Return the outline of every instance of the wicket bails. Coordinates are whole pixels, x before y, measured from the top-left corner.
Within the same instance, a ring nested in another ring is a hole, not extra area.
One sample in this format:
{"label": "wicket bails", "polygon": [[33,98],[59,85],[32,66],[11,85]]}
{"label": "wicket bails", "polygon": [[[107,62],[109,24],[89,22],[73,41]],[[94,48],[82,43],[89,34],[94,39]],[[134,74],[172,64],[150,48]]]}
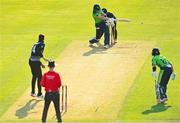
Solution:
{"label": "wicket bails", "polygon": [[61,109],[61,113],[62,115],[67,112],[67,85],[62,85],[60,93],[61,93],[61,98],[60,96],[61,102],[60,100]]}

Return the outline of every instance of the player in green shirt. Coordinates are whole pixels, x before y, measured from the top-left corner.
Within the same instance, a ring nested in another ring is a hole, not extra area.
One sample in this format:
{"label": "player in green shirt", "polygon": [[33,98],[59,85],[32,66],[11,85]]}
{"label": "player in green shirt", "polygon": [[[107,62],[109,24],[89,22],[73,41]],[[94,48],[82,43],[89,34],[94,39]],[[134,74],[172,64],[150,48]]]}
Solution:
{"label": "player in green shirt", "polygon": [[89,39],[90,45],[91,45],[95,43],[99,43],[99,41],[103,34],[104,32],[104,48],[108,48],[109,46],[110,36],[109,32],[109,28],[107,24],[106,25],[106,20],[108,19],[104,13],[102,11],[99,5],[97,4],[95,4],[93,8],[93,17],[95,21],[96,33],[96,37],[90,40]]}
{"label": "player in green shirt", "polygon": [[160,55],[160,52],[158,48],[153,48],[152,53],[152,74],[155,79],[157,79],[156,66],[158,66],[160,68],[159,77],[158,75],[158,80],[157,80],[159,85],[160,98],[159,102],[161,103],[167,101],[168,99],[166,93],[168,81],[169,81],[169,80],[171,76],[172,80],[174,80],[176,76],[175,72],[174,74],[173,66],[166,58]]}

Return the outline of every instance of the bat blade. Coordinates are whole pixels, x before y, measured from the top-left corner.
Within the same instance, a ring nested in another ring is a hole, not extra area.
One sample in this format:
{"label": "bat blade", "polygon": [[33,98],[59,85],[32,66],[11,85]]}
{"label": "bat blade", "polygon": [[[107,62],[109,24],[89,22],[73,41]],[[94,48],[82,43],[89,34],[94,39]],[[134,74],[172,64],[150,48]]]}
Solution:
{"label": "bat blade", "polygon": [[117,22],[131,22],[131,20],[129,19],[124,18],[120,18],[115,20]]}

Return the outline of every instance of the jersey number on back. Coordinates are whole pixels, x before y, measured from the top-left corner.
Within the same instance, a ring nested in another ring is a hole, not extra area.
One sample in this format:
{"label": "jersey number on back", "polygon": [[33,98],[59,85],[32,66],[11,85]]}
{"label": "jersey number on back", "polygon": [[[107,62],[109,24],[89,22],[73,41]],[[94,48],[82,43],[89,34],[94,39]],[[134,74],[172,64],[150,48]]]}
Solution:
{"label": "jersey number on back", "polygon": [[32,52],[35,53],[36,52],[35,48],[36,49],[37,44],[34,44],[33,48],[32,46]]}

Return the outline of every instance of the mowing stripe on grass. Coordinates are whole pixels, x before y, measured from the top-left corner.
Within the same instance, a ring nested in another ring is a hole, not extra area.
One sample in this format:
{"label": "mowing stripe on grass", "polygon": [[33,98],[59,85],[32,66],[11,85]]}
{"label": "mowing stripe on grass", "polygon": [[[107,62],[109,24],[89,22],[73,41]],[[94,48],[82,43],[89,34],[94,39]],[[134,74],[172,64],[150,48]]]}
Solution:
{"label": "mowing stripe on grass", "polygon": [[[68,112],[63,116],[63,120],[68,121],[119,121],[117,116],[129,89],[137,75],[139,70],[144,63],[148,55],[150,50],[153,46],[153,44],[139,41],[126,41],[122,42],[118,45],[106,50],[102,48],[92,48],[88,47],[88,43],[77,41],[79,42],[72,42],[63,52],[59,60],[57,60],[58,65],[56,69],[60,73],[63,83],[68,86]],[[32,100],[29,94],[30,87],[9,109],[1,118],[4,121],[39,121],[42,113],[43,105],[43,101]],[[54,121],[54,109],[52,106],[48,114],[48,121]]]}

